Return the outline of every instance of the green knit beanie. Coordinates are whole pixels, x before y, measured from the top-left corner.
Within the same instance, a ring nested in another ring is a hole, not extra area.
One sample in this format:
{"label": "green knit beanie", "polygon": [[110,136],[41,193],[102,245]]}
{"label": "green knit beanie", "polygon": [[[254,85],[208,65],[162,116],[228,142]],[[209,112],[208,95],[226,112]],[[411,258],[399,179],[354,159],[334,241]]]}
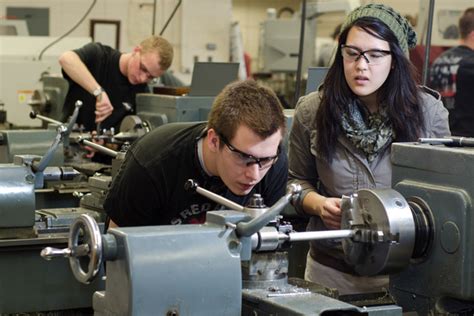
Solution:
{"label": "green knit beanie", "polygon": [[390,28],[397,38],[401,49],[406,53],[409,48],[415,47],[417,41],[416,34],[409,22],[397,12],[389,6],[381,4],[368,4],[359,7],[352,11],[347,17],[341,29],[342,33],[347,27],[351,26],[353,22],[362,17],[370,17],[377,18],[387,25]]}

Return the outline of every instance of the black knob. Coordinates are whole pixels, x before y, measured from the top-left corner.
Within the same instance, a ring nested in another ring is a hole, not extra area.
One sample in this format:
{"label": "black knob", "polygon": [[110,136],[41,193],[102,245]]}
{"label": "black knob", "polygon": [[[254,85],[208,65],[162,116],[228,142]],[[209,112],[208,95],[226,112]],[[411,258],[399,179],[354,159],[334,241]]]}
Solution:
{"label": "black knob", "polygon": [[196,190],[198,186],[197,182],[196,182],[192,179],[188,179],[185,183],[184,187],[186,191],[192,190],[194,191]]}

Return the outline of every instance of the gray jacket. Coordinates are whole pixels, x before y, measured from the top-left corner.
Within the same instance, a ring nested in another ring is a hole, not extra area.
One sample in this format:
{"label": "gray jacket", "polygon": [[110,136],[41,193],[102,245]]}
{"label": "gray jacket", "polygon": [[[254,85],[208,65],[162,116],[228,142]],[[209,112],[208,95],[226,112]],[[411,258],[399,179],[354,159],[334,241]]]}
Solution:
{"label": "gray jacket", "polygon": [[[355,147],[343,134],[338,137],[335,151],[331,164],[320,158],[316,150],[316,137],[315,116],[320,103],[319,91],[300,98],[298,102],[289,139],[289,183],[299,183],[304,190],[294,205],[298,213],[303,214],[302,202],[308,192],[315,191],[327,197],[338,197],[351,194],[362,188],[391,188],[391,177],[390,146],[369,163],[363,152]],[[450,135],[448,120],[448,112],[444,107],[438,93],[423,86],[420,91],[420,98],[423,110],[425,125],[425,131],[423,137],[441,137]],[[310,241],[310,253],[314,260],[344,272],[353,273],[352,269],[344,262],[340,243],[329,240],[327,241]],[[307,230],[327,230],[319,216],[311,216]]]}

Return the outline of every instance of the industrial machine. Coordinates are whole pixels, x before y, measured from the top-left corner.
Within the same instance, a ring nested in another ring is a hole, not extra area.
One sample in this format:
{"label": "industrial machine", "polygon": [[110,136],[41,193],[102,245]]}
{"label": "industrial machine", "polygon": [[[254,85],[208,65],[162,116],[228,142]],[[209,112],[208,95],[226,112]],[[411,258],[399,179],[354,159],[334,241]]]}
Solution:
{"label": "industrial machine", "polygon": [[[43,129],[39,130],[31,129],[7,129],[5,130],[0,130],[0,163],[11,163],[16,155],[30,154],[41,155],[47,150],[58,132],[54,129]],[[62,143],[58,144],[60,149],[54,154],[50,163],[51,165],[60,166],[64,164],[64,154],[62,149],[63,147]]]}
{"label": "industrial machine", "polygon": [[206,121],[214,99],[223,88],[229,83],[236,80],[238,77],[239,64],[227,62],[195,62],[193,71],[191,85],[186,94],[178,95],[156,94],[149,93],[137,94],[136,99],[136,115],[132,115],[125,117],[121,124],[119,138],[135,138],[161,125],[174,122],[191,122]]}
{"label": "industrial machine", "polygon": [[[91,304],[91,295],[96,291],[103,288],[103,281],[99,278],[90,286],[76,283],[70,273],[67,265],[58,261],[52,264],[46,264],[38,255],[38,251],[48,245],[62,246],[67,242],[67,236],[71,222],[81,214],[88,214],[98,221],[103,222],[99,213],[83,208],[44,208],[39,200],[42,196],[36,191],[46,189],[48,181],[71,180],[79,173],[71,168],[55,166],[48,166],[59,146],[68,133],[68,128],[64,125],[60,125],[52,144],[44,156],[30,155],[18,155],[14,157],[13,163],[0,164],[0,214],[2,219],[0,225],[0,267],[2,272],[0,276],[0,315],[9,314],[89,308]],[[70,123],[73,124],[79,110],[78,104]]]}
{"label": "industrial machine", "polygon": [[[59,121],[63,102],[68,85],[64,79],[59,77],[44,76],[40,79],[43,83],[43,89],[34,91],[33,96],[29,103],[33,110],[29,115],[31,119],[40,118],[44,129],[33,129],[29,128],[25,129],[6,129],[0,130],[0,163],[11,163],[16,155],[30,154],[41,155],[49,148],[51,142],[55,137],[57,127],[64,124]],[[56,166],[60,166],[64,165],[64,155],[63,142],[58,143],[60,150],[55,150],[52,158],[49,164]],[[70,124],[65,131],[65,140],[68,145],[68,137],[74,124]]]}
{"label": "industrial machine", "polygon": [[[142,126],[147,126],[150,130],[164,124],[175,122],[180,122],[205,121],[209,112],[215,96],[178,96],[155,94],[138,94],[136,98],[137,104],[137,116]],[[126,120],[123,124],[129,124]],[[119,129],[124,130],[123,125]]]}
{"label": "industrial machine", "polygon": [[[28,103],[32,108],[34,112],[55,120],[62,120],[62,111],[65,99],[69,88],[69,84],[67,80],[60,76],[55,76],[47,74],[43,74],[40,80],[42,84],[42,88],[34,91]],[[43,121],[43,127],[47,128],[47,122]]]}
{"label": "industrial machine", "polygon": [[472,147],[461,147],[455,148],[443,145],[417,144],[395,144],[392,148],[393,178],[393,189],[401,193],[406,199],[412,210],[416,234],[413,255],[409,266],[398,274],[391,276],[391,292],[396,298],[397,302],[407,310],[415,310],[424,314],[432,310],[441,313],[455,313],[470,315],[474,313],[474,254],[472,249],[474,218],[474,210],[472,202],[474,195],[474,184],[470,179],[474,172],[474,151]]}
{"label": "industrial machine", "polygon": [[[290,223],[282,222],[278,215],[287,203],[299,193],[299,188],[290,186],[287,194],[271,208],[265,207],[261,198],[255,195],[250,206],[243,207],[203,189],[191,181],[187,186],[227,207],[228,211],[208,212],[205,225],[195,225],[115,228],[101,235],[94,221],[86,216],[81,216],[74,222],[70,232],[68,248],[62,250],[47,248],[41,252],[44,257],[66,256],[77,279],[85,283],[90,282],[105,260],[107,267],[107,278],[105,290],[94,293],[93,306],[96,315],[120,314],[213,315],[339,315],[343,314],[384,315],[401,315],[402,311],[415,311],[420,315],[471,315],[474,310],[474,275],[473,254],[470,244],[472,239],[474,186],[468,178],[474,173],[474,149],[415,143],[399,143],[392,146],[393,178],[393,189],[364,189],[344,197],[342,202],[343,216],[341,230],[314,232],[294,232]],[[346,258],[361,275],[390,274],[389,296],[395,301],[387,304],[359,307],[342,301],[332,289],[315,290],[315,285],[287,278],[288,264],[285,248],[295,242],[316,239],[342,239]]]}
{"label": "industrial machine", "polygon": [[170,315],[228,315],[251,314],[268,315],[275,314],[294,315],[349,311],[355,314],[386,315],[401,315],[400,307],[389,305],[362,308],[339,301],[287,280],[288,262],[284,249],[291,242],[316,238],[336,238],[353,235],[351,230],[333,232],[305,233],[292,232],[291,225],[279,221],[277,216],[288,202],[301,191],[297,186],[290,186],[287,194],[271,208],[264,206],[261,196],[255,195],[250,206],[243,207],[201,188],[191,180],[187,182],[188,187],[228,207],[228,211],[208,212],[205,225],[195,225],[114,228],[102,235],[94,221],[88,216],[80,216],[71,227],[68,248],[63,249],[45,248],[42,252],[42,256],[49,259],[62,256],[69,257],[71,268],[77,279],[84,283],[90,282],[99,270],[102,262],[106,261],[107,275],[105,291],[95,292],[93,300],[94,315],[142,315],[147,314]]}
{"label": "industrial machine", "polygon": [[[91,41],[90,37],[68,37],[64,38],[45,52],[42,58],[38,57],[43,48],[58,38],[46,36],[0,36],[0,69],[3,69],[0,73],[0,92],[1,98],[5,105],[5,109],[8,114],[8,120],[15,128],[26,127],[40,127],[41,121],[33,121],[28,118],[28,114],[31,109],[28,105],[28,101],[33,97],[35,90],[39,90],[41,85],[47,89],[60,87],[49,84],[42,80],[46,74],[61,74],[61,69],[57,59],[63,52],[83,46]],[[57,93],[50,90],[52,98],[48,101],[53,103],[61,98],[56,98]],[[51,116],[56,115],[51,112]]]}
{"label": "industrial machine", "polygon": [[[404,311],[415,311],[420,315],[471,315],[474,311],[474,256],[471,250],[473,216],[474,210],[471,201],[474,195],[474,186],[469,179],[474,170],[474,149],[465,147],[459,148],[446,147],[440,144],[433,145],[429,144],[413,143],[401,143],[392,145],[392,160],[393,168],[392,189],[380,190],[361,190],[352,196],[343,198],[343,228],[360,228],[359,233],[351,239],[346,239],[343,244],[347,261],[353,264],[358,272],[363,275],[390,274],[390,292],[397,304],[403,307]],[[463,142],[456,142],[460,147]]]}

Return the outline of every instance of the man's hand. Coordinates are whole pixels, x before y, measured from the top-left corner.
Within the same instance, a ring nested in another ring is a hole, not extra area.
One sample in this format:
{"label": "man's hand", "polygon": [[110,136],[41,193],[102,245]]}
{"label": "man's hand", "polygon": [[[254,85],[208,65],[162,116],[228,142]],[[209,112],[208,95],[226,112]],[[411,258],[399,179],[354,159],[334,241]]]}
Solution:
{"label": "man's hand", "polygon": [[96,116],[95,123],[99,123],[103,121],[112,114],[112,113],[114,109],[112,105],[106,92],[102,92],[102,93],[96,100],[96,109],[95,114]]}
{"label": "man's hand", "polygon": [[341,223],[341,198],[324,198],[323,202],[320,206],[319,212],[322,220],[326,227],[330,229],[340,229]]}

